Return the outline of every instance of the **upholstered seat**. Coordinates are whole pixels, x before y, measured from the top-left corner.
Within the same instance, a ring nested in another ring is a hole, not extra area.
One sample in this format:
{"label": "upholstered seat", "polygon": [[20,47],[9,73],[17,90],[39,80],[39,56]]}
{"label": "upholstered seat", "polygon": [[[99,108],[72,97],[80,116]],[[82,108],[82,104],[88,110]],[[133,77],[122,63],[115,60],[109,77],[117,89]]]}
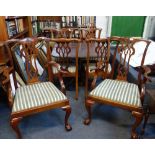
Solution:
{"label": "upholstered seat", "polygon": [[140,99],[140,95],[139,93],[138,86],[135,84],[126,82],[126,81],[113,80],[109,79],[106,79],[98,85],[95,89],[90,92],[90,96],[96,97],[99,98],[106,100],[104,101],[109,100],[115,102],[119,104],[127,105],[135,107],[142,107]]}
{"label": "upholstered seat", "polygon": [[22,112],[20,111],[27,110],[33,108],[38,108],[36,107],[44,106],[50,104],[55,104],[53,103],[62,101],[67,100],[66,96],[58,89],[54,85],[53,83],[49,82],[45,82],[43,83],[39,83],[31,85],[28,85],[20,87],[16,90],[16,93],[12,110],[13,113],[18,112]]}

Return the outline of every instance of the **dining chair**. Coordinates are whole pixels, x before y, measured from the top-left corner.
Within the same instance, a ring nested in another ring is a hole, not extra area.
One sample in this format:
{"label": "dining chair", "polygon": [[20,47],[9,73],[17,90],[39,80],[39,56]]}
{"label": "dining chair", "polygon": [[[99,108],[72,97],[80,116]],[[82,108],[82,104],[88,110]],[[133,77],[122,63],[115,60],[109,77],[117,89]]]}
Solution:
{"label": "dining chair", "polygon": [[[75,99],[78,99],[78,53],[80,44],[80,40],[78,39],[71,39],[59,38],[57,39],[46,39],[47,43],[48,44],[53,43],[53,44],[52,48],[50,45],[50,49],[52,50],[48,50],[47,57],[47,61],[51,64],[53,65],[52,69],[52,73],[50,76],[51,81],[54,74],[54,78],[55,76],[59,76],[57,69],[54,67],[55,61],[59,63],[60,65],[56,67],[58,67],[65,72],[62,75],[62,77],[75,77],[75,84],[76,92]],[[72,53],[75,56],[73,57],[72,58]],[[51,68],[48,68],[48,70],[51,70]],[[53,60],[54,57],[54,61]]]}
{"label": "dining chair", "polygon": [[[96,87],[90,92],[85,102],[85,106],[88,113],[88,117],[84,120],[84,125],[89,125],[91,122],[92,116],[91,109],[92,105],[96,102],[101,104],[105,104],[121,108],[130,112],[135,119],[135,122],[132,127],[131,132],[131,138],[138,138],[138,134],[136,130],[137,128],[140,124],[142,120],[144,115],[143,104],[145,92],[145,85],[144,85],[146,81],[145,76],[142,75],[142,69],[147,51],[150,41],[142,39],[134,39],[130,40],[129,38],[117,37],[111,37],[110,40],[110,45],[112,44],[114,47],[114,53],[112,65],[112,68],[116,68],[115,64],[116,58],[117,57],[119,61],[116,69],[114,71],[116,75],[116,79],[112,78],[106,78]],[[138,76],[138,83],[136,84],[127,82],[127,76],[129,72],[130,68],[130,67],[129,63],[131,58],[136,52],[135,48],[134,47],[137,42],[144,42],[146,46],[143,52],[143,55]]]}
{"label": "dining chair", "polygon": [[110,42],[109,38],[95,39],[91,38],[86,40],[87,46],[87,51],[86,64],[85,69],[86,73],[85,90],[85,97],[87,97],[88,93],[88,80],[92,78],[93,80],[92,84],[91,85],[91,89],[94,88],[94,84],[96,83],[97,77],[99,77],[99,76],[104,79],[106,77],[111,73],[111,66],[109,62],[110,54]]}
{"label": "dining chair", "polygon": [[[27,81],[28,81],[27,85],[18,87],[19,88],[15,88],[15,93],[14,98],[11,94],[11,88],[12,88],[10,84],[9,76],[14,70],[6,70],[5,74],[4,75],[6,78],[6,84],[8,85],[9,95],[12,106],[11,116],[10,121],[11,126],[16,133],[18,138],[22,138],[22,136],[18,126],[23,117],[24,117],[45,111],[58,108],[61,108],[66,111],[65,120],[65,128],[68,132],[72,129],[68,121],[69,117],[71,113],[71,108],[69,102],[69,101],[65,95],[50,81],[42,82],[39,81],[38,76],[39,75],[38,70],[37,60],[38,52],[39,49],[35,46],[41,41],[37,38],[26,38],[22,39],[16,39],[10,40],[6,42],[6,47],[9,41],[15,44],[11,47],[11,49],[8,47],[10,53],[18,48],[19,56],[23,59],[25,59],[25,63],[27,76]],[[65,90],[65,86],[62,79],[61,74],[61,69],[57,67],[59,76],[60,84],[62,90]],[[18,81],[14,80],[14,84]],[[48,74],[50,74],[51,70],[50,69]],[[47,67],[49,65],[48,61],[47,63]]]}

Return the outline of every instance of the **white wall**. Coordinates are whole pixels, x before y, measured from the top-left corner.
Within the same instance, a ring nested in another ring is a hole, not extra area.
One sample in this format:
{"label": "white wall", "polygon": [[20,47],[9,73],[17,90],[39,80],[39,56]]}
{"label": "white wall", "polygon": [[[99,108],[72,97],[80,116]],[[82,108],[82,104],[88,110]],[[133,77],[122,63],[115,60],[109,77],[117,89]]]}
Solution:
{"label": "white wall", "polygon": [[143,38],[155,37],[155,16],[147,16],[145,22],[143,36]]}
{"label": "white wall", "polygon": [[105,37],[110,36],[111,32],[112,18],[111,16],[96,16],[96,27],[101,28],[102,28],[101,37]]}

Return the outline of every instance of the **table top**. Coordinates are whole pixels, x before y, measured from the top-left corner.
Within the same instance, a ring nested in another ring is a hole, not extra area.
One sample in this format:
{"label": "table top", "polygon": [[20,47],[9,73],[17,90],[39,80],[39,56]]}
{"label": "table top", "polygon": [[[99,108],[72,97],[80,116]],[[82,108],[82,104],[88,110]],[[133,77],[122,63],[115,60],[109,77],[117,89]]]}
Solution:
{"label": "table top", "polygon": [[[87,46],[86,42],[81,42],[79,46],[79,50],[78,55],[79,58],[86,58],[87,56]],[[68,56],[70,58],[75,58],[76,56],[76,44],[78,43],[72,43],[71,46],[71,51]],[[96,57],[97,56],[95,52],[95,43],[91,43],[90,46],[90,57]],[[52,52],[52,56],[55,57],[59,57],[58,53],[56,52],[55,47]]]}

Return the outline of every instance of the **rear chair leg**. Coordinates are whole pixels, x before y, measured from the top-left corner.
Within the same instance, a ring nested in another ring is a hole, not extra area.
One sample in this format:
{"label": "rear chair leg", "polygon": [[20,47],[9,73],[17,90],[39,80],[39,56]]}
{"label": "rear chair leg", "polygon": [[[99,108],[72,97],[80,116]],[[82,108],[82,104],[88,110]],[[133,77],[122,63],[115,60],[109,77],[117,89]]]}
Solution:
{"label": "rear chair leg", "polygon": [[133,110],[132,114],[135,118],[135,122],[132,127],[131,134],[131,138],[134,139],[139,138],[138,134],[136,133],[136,129],[140,124],[142,121],[143,117],[143,113],[138,112],[134,111]]}
{"label": "rear chair leg", "polygon": [[66,131],[71,131],[72,129],[72,128],[68,121],[69,117],[71,113],[71,107],[69,105],[65,107],[64,106],[63,110],[66,111],[65,120],[65,127]]}
{"label": "rear chair leg", "polygon": [[12,118],[10,123],[11,125],[11,126],[16,133],[17,137],[17,138],[21,139],[22,138],[21,133],[19,129],[18,125],[20,122],[22,118],[23,117],[20,117],[16,118]]}
{"label": "rear chair leg", "polygon": [[78,78],[76,78],[76,85],[75,83],[76,87],[76,92],[75,99],[78,100]]}

